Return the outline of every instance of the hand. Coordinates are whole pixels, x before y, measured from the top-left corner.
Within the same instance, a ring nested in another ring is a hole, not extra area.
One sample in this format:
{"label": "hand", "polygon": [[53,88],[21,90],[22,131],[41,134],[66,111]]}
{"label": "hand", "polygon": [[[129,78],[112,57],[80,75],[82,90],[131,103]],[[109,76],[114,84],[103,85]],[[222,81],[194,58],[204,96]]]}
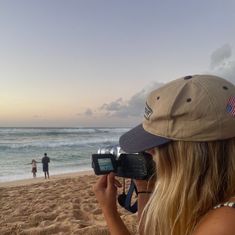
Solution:
{"label": "hand", "polygon": [[119,181],[115,179],[115,177],[114,173],[110,173],[109,175],[105,175],[101,177],[93,187],[94,192],[97,199],[100,205],[103,212],[117,212],[117,204],[116,200],[117,192],[117,187],[121,187],[121,185]]}

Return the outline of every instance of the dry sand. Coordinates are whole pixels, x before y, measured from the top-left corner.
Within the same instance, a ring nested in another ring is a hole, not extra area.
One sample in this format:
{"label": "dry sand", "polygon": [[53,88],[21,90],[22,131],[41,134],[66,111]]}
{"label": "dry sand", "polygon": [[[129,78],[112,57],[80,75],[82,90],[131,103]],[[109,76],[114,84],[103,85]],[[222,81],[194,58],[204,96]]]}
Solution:
{"label": "dry sand", "polygon": [[[84,172],[84,173],[53,176],[48,180],[42,178],[4,183],[0,183],[0,235],[12,235],[17,234],[24,235],[28,234],[36,235],[71,234],[94,235],[105,235],[109,234],[103,215],[92,190],[93,185],[98,178],[90,172]],[[119,206],[118,210],[125,223],[133,234],[136,234],[137,215],[130,213]]]}

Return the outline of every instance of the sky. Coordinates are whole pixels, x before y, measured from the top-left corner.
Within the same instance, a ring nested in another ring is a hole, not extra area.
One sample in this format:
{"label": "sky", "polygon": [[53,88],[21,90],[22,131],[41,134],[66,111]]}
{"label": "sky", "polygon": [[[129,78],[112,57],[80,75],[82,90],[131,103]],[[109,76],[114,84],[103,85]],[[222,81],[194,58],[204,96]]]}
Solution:
{"label": "sky", "polygon": [[152,90],[171,80],[187,75],[207,73],[222,76],[235,84],[235,60],[234,56],[235,38],[235,1],[231,0],[180,0],[176,1],[158,0],[64,0],[0,0],[0,127],[129,127],[133,127],[142,121],[146,96]]}

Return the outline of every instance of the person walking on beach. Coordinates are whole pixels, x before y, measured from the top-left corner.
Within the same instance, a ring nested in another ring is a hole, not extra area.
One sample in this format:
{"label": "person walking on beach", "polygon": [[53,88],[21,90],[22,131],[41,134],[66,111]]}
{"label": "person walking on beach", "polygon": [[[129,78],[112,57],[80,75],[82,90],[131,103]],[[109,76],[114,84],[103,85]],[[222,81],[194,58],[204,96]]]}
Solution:
{"label": "person walking on beach", "polygon": [[[140,180],[135,181],[137,187],[138,203],[139,235],[235,235],[235,85],[219,77],[211,75],[194,75],[180,78],[170,82],[150,93],[146,101],[145,112],[143,122],[120,137],[119,142],[121,149],[128,153],[148,152],[156,162],[156,171],[153,177],[148,181]],[[117,210],[117,188],[120,184],[115,177],[114,172],[99,178],[93,188],[97,199],[102,210],[111,235],[131,235]]]}
{"label": "person walking on beach", "polygon": [[47,155],[47,153],[44,153],[44,157],[42,159],[43,170],[45,177],[46,180],[47,176],[49,180],[49,165],[50,159]]}

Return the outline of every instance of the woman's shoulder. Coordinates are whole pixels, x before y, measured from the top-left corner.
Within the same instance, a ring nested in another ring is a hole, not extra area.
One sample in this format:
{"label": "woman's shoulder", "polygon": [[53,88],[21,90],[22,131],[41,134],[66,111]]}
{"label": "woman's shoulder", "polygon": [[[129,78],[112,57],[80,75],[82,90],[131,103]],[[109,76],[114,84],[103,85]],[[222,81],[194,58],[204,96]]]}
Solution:
{"label": "woman's shoulder", "polygon": [[[232,204],[229,205],[221,206],[216,207],[207,213],[201,220],[197,226],[193,234],[194,235],[211,235],[209,234],[218,235],[234,235],[235,227],[235,208],[231,207]],[[232,201],[235,202],[235,200]]]}

